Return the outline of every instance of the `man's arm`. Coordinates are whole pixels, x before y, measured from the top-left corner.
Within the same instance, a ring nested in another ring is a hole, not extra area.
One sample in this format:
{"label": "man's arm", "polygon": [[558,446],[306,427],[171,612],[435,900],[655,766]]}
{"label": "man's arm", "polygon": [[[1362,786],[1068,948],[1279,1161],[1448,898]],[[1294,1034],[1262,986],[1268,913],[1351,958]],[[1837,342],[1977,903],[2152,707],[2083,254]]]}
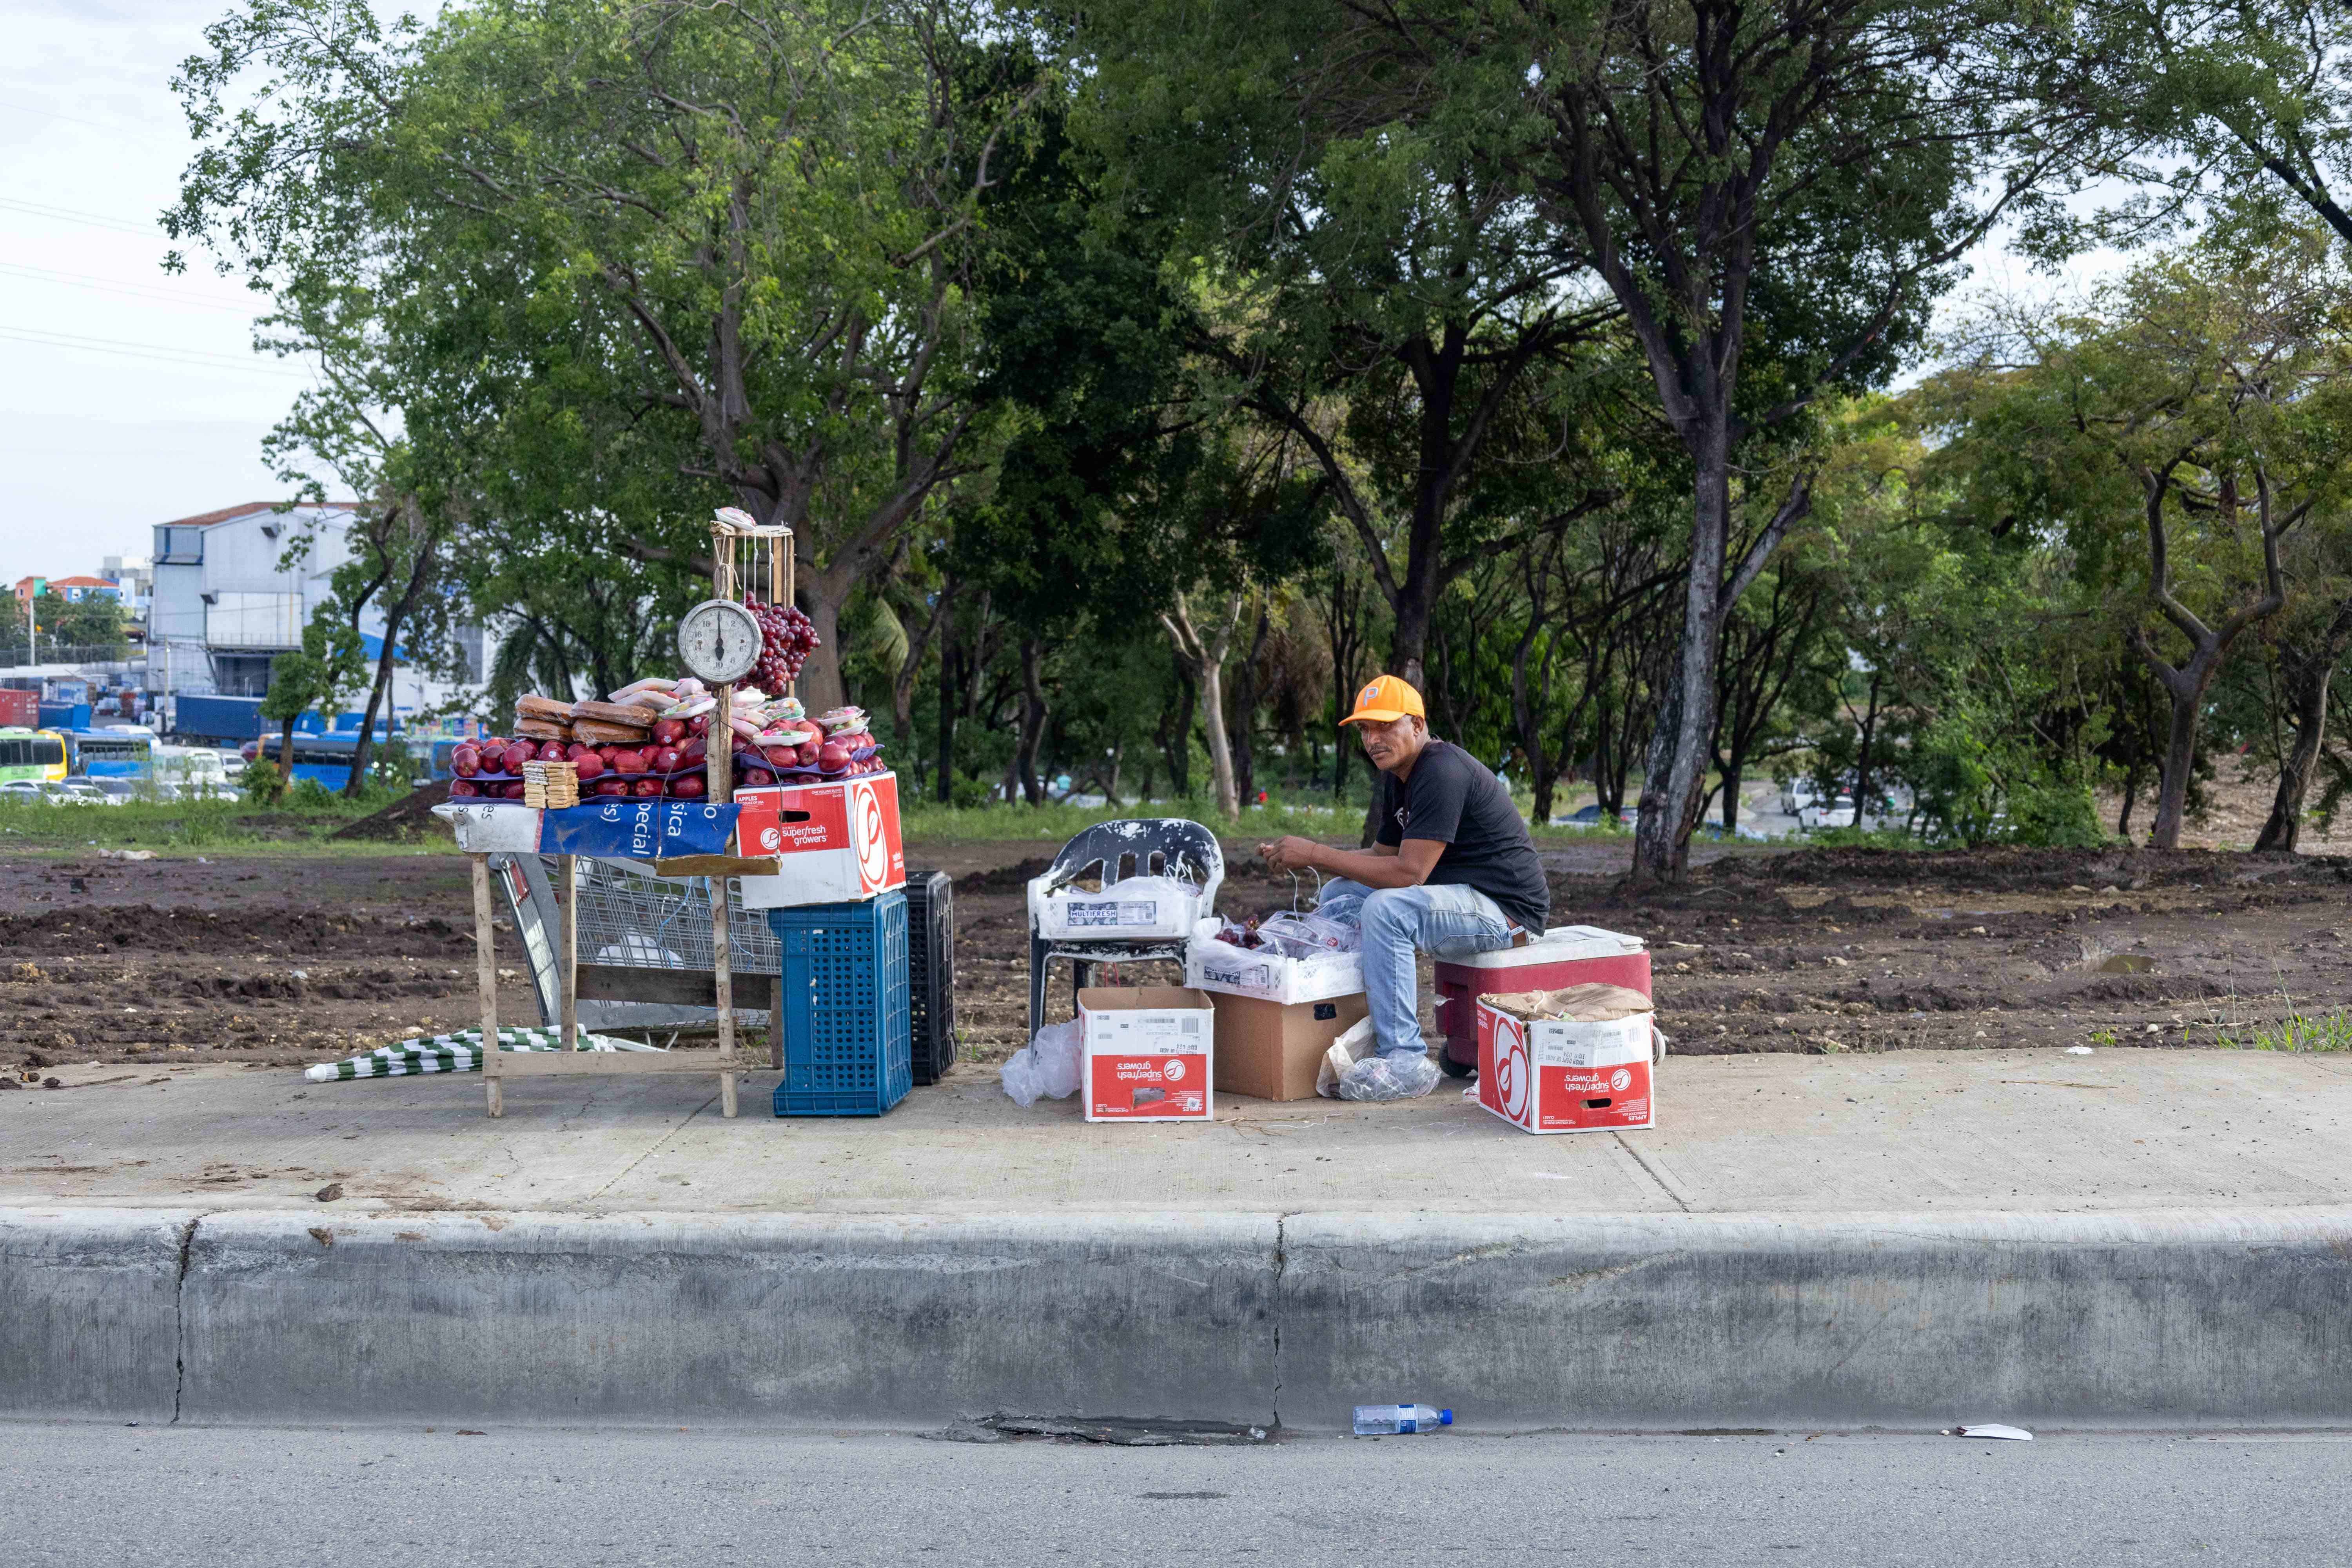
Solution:
{"label": "man's arm", "polygon": [[1374,889],[1414,887],[1425,882],[1447,846],[1438,840],[1406,838],[1399,847],[1377,846],[1368,851],[1337,849],[1301,837],[1286,837],[1260,846],[1260,855],[1276,869],[1292,870],[1310,868],[1354,880]]}

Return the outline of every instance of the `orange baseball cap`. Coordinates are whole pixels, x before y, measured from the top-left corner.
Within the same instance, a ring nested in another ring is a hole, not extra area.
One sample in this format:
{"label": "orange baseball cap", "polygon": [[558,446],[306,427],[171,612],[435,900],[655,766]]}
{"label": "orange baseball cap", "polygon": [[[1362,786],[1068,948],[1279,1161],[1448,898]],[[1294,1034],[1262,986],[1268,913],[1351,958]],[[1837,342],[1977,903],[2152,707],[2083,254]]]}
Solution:
{"label": "orange baseball cap", "polygon": [[1408,715],[1427,718],[1423,699],[1415,689],[1394,676],[1382,674],[1362,688],[1357,695],[1352,711],[1339,721],[1343,724],[1363,721],[1385,723]]}

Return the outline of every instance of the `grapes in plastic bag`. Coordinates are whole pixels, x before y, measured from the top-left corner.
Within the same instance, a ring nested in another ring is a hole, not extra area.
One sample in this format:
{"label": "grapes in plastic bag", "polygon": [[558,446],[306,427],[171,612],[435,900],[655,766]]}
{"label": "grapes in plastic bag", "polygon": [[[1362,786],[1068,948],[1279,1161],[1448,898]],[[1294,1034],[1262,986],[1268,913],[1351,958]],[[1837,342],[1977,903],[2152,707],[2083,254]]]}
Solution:
{"label": "grapes in plastic bag", "polygon": [[1369,1057],[1353,1064],[1339,1079],[1337,1097],[1346,1100],[1373,1102],[1399,1100],[1424,1097],[1436,1085],[1440,1068],[1425,1053],[1407,1050]]}

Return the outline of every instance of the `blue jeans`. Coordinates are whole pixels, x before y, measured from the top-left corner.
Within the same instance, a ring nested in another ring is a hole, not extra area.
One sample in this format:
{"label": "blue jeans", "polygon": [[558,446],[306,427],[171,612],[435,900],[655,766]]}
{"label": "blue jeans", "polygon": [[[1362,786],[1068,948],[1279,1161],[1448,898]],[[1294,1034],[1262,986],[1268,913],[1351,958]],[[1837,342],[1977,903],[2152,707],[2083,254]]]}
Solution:
{"label": "blue jeans", "polygon": [[1434,884],[1372,890],[1350,879],[1336,879],[1322,885],[1322,902],[1328,909],[1339,899],[1361,899],[1362,966],[1369,1008],[1381,1051],[1422,1054],[1425,1049],[1419,1022],[1416,950],[1444,959],[1458,959],[1509,946],[1514,926],[1489,897],[1465,885]]}

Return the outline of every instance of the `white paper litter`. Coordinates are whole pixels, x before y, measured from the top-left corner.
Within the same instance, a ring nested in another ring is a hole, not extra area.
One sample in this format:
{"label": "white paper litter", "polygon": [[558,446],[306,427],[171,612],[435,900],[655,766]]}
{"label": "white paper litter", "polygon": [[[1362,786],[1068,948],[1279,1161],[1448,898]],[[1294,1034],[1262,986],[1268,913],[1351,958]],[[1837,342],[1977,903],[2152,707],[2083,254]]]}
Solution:
{"label": "white paper litter", "polygon": [[2075,1046],[2065,1047],[2065,1054],[2075,1055],[2087,1055],[2094,1054],[2094,1047],[2083,1046]]}
{"label": "white paper litter", "polygon": [[2034,1437],[2030,1431],[2011,1426],[2000,1424],[1974,1425],[1957,1428],[1957,1435],[1965,1437],[2032,1441]]}

